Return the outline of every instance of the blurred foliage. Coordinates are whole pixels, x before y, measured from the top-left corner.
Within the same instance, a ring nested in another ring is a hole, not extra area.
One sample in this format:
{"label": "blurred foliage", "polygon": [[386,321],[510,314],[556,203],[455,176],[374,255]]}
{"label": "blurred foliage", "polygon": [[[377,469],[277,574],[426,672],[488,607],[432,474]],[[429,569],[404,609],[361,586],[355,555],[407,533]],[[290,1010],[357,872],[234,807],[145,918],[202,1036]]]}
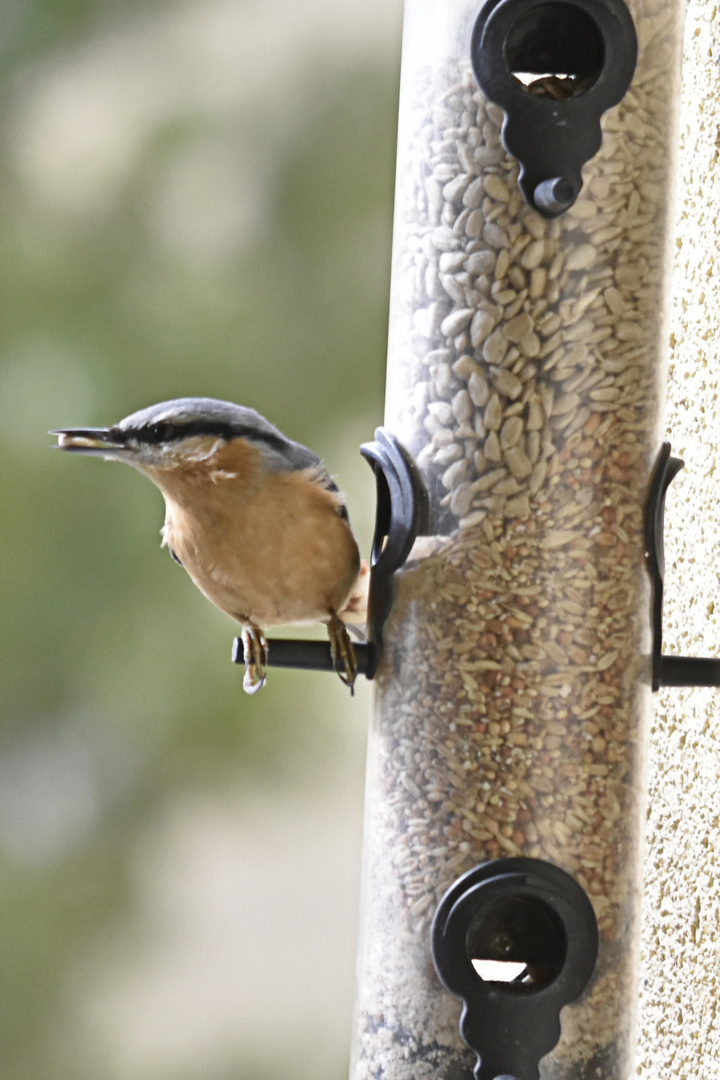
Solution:
{"label": "blurred foliage", "polygon": [[[114,1075],[100,1045],[72,1043],[73,1011],[83,992],[83,956],[130,921],[137,896],[129,859],[139,833],[174,793],[218,788],[241,767],[278,784],[322,774],[324,760],[332,757],[342,686],[316,688],[322,677],[272,671],[270,686],[253,700],[241,695],[241,672],[228,662],[234,625],[210,607],[158,545],[163,500],[146,482],[122,467],[50,453],[45,432],[52,426],[112,423],[132,410],[171,396],[202,394],[253,404],[289,434],[319,450],[334,473],[358,448],[338,443],[343,430],[369,437],[382,412],[397,84],[397,39],[376,56],[361,51],[351,60],[308,49],[288,96],[292,123],[274,124],[251,95],[247,109],[193,105],[191,96],[148,127],[130,164],[107,196],[74,206],[53,197],[52,176],[42,174],[42,142],[36,138],[34,173],[21,149],[37,116],[36,95],[82,63],[139,15],[173,20],[173,7],[164,4],[39,0],[4,5],[2,47],[4,93],[0,129],[0,283],[4,312],[0,335],[0,499],[0,573],[4,647],[0,678],[0,851],[4,858],[0,910],[0,1072],[13,1080],[79,1080]],[[203,1070],[203,1080],[270,1080],[240,1065],[234,1071]],[[222,229],[223,199],[234,221]]]}

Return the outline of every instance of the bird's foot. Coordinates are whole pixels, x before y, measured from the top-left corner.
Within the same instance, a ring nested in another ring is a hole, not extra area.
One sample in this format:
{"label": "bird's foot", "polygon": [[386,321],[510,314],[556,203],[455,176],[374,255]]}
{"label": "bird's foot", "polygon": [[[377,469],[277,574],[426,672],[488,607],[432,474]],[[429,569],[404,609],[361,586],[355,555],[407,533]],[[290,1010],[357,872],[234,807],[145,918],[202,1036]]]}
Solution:
{"label": "bird's foot", "polygon": [[266,668],[268,660],[268,643],[261,629],[251,622],[245,622],[242,627],[241,636],[243,647],[243,657],[245,664],[245,672],[243,678],[243,688],[250,695],[257,693],[266,682]]}
{"label": "bird's foot", "polygon": [[[334,670],[339,674],[340,680],[349,687],[352,695],[354,692],[354,683],[357,676],[357,662],[353,645],[345,625],[335,612],[331,612],[327,625]],[[340,662],[344,671],[338,670]]]}

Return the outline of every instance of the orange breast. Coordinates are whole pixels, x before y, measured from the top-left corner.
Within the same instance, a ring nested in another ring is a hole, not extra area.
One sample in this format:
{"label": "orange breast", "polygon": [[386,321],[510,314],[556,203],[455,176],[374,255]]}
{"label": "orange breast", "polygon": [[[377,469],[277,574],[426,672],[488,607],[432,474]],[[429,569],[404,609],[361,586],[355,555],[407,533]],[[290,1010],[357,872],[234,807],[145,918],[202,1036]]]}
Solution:
{"label": "orange breast", "polygon": [[311,471],[272,474],[263,470],[259,452],[243,440],[235,440],[200,466],[159,471],[151,477],[164,493],[167,509],[165,539],[176,553],[192,579],[213,603],[239,620],[251,619],[262,626],[319,620],[342,608],[356,579],[360,566],[358,548],[349,526],[337,513],[338,498],[319,483]]}

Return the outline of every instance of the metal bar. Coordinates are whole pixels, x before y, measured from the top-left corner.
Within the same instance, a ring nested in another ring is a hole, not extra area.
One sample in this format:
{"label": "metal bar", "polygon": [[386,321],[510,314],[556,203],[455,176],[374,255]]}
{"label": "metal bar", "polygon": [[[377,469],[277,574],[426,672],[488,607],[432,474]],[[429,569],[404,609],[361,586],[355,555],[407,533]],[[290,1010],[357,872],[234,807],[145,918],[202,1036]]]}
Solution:
{"label": "metal bar", "polygon": [[701,657],[694,658],[662,655],[660,659],[659,686],[720,686],[720,659]]}
{"label": "metal bar", "polygon": [[[334,671],[336,667],[333,661],[329,642],[305,640],[269,638],[268,643],[268,666],[276,667]],[[368,643],[353,644],[356,657],[359,674],[366,674],[370,668],[372,657],[372,645]],[[236,637],[233,642],[232,657],[233,663],[244,664],[242,638]]]}

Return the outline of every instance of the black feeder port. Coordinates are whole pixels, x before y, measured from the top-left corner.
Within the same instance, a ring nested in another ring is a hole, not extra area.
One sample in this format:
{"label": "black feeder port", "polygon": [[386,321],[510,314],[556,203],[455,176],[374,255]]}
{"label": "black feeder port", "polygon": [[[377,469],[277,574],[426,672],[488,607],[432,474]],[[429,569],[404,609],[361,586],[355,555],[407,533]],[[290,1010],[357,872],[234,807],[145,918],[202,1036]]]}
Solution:
{"label": "black feeder port", "polygon": [[582,187],[581,166],[598,152],[602,139],[600,119],[605,111],[622,100],[631,82],[637,59],[637,42],[633,20],[623,0],[487,0],[477,19],[472,33],[471,58],[478,84],[489,100],[500,106],[506,114],[501,136],[506,149],[520,164],[519,186],[527,203],[548,219],[559,216],[574,204]]}
{"label": "black feeder port", "polygon": [[538,1061],[556,1044],[560,1035],[560,1009],[580,996],[590,981],[598,954],[598,928],[593,908],[585,892],[565,871],[540,859],[509,857],[476,867],[457,880],[446,893],[436,912],[432,929],[432,951],[437,973],[447,989],[465,1002],[459,1027],[464,1041],[478,1054],[474,1080],[538,1080]]}

